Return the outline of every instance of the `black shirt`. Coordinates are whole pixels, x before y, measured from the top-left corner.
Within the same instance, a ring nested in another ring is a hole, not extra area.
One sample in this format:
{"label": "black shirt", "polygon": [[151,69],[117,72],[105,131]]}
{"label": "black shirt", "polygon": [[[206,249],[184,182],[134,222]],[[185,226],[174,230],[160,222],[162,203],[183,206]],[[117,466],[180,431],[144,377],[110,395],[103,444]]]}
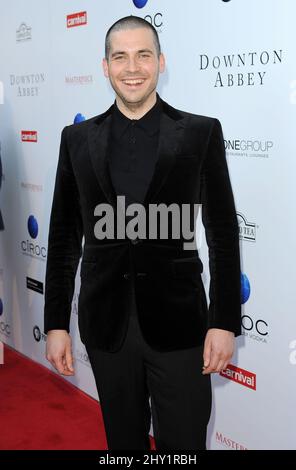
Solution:
{"label": "black shirt", "polygon": [[155,104],[144,116],[137,120],[130,119],[123,114],[119,109],[115,101],[112,116],[111,135],[109,159],[109,165],[111,180],[117,195],[125,195],[125,207],[134,202],[143,203],[147,190],[152,178],[157,158],[157,153],[160,119],[162,108],[162,103],[157,93],[157,100]]}

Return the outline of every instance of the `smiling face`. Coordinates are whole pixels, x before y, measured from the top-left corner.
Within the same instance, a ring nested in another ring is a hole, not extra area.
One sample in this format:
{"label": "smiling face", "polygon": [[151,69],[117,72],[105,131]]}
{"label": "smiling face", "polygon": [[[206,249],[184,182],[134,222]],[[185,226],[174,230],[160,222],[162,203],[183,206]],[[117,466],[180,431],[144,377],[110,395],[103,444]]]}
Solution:
{"label": "smiling face", "polygon": [[147,28],[132,29],[117,31],[110,34],[111,46],[108,60],[103,59],[103,66],[104,74],[110,81],[112,87],[116,94],[117,105],[122,109],[139,112],[147,110],[152,107],[156,100],[156,90],[159,74],[164,71],[165,63],[163,53],[158,56],[153,37],[153,33]]}

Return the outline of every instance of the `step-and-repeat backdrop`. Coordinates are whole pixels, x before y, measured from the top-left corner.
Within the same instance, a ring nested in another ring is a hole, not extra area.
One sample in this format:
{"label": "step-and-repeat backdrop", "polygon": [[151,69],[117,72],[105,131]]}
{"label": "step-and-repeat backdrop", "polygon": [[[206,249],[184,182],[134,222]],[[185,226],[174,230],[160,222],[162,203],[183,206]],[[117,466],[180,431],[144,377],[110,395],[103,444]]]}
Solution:
{"label": "step-and-repeat backdrop", "polygon": [[[45,358],[45,336],[43,332],[44,287],[49,219],[61,131],[64,126],[104,112],[114,100],[113,91],[102,73],[101,61],[104,51],[104,39],[107,29],[115,20],[127,15],[141,16],[157,28],[167,63],[166,73],[161,76],[158,91],[163,98],[177,108],[219,118],[223,126],[228,165],[234,192],[241,237],[242,275],[243,335],[237,339],[237,351],[227,370],[212,377],[214,393],[212,415],[208,431],[208,448],[213,449],[295,449],[296,339],[296,321],[294,295],[296,281],[295,232],[296,118],[296,30],[295,26],[296,4],[293,0],[114,0],[42,0],[1,2],[0,57],[0,147],[3,174],[0,197],[0,340],[50,368]],[[77,299],[79,291],[79,274],[78,270],[71,323],[77,374],[70,381],[95,398],[97,394],[88,358],[77,329]],[[201,256],[207,265],[207,248],[203,234]],[[203,275],[208,288],[209,275],[207,267]]]}

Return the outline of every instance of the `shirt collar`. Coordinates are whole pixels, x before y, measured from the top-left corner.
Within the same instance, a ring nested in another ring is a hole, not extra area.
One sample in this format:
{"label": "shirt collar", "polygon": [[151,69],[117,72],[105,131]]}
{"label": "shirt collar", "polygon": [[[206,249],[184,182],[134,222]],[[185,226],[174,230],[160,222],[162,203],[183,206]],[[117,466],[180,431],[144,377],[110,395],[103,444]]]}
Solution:
{"label": "shirt collar", "polygon": [[134,120],[136,126],[142,127],[147,134],[151,136],[155,134],[159,129],[160,116],[162,109],[162,102],[157,92],[156,94],[156,102],[150,110],[143,116],[140,119],[136,120],[131,119],[124,115],[119,109],[116,103],[115,99],[114,104],[112,119],[112,130],[113,134],[117,139],[120,138]]}

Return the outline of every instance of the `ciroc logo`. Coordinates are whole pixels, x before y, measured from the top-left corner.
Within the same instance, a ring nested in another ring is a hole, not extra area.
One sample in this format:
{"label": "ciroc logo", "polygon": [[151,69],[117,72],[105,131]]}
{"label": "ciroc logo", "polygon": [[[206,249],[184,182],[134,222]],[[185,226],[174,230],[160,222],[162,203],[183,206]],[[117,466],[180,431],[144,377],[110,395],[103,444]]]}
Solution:
{"label": "ciroc logo", "polygon": [[247,274],[241,273],[241,302],[242,304],[246,303],[250,296],[250,283],[246,275]]}
{"label": "ciroc logo", "polygon": [[[45,261],[47,255],[47,251],[45,247],[35,243],[29,240],[21,240],[21,247],[23,254],[35,258]],[[30,215],[27,222],[27,229],[30,236],[34,241],[37,238],[39,230],[37,220],[34,215]]]}
{"label": "ciroc logo", "polygon": [[73,123],[76,124],[81,123],[79,122],[85,121],[86,117],[85,119],[85,116],[80,113],[77,113],[74,119]]}
{"label": "ciroc logo", "polygon": [[133,0],[134,5],[138,8],[142,8],[146,5],[148,0]]}
{"label": "ciroc logo", "polygon": [[28,219],[27,225],[29,234],[30,234],[31,238],[35,239],[36,237],[37,239],[38,231],[38,223],[36,219],[33,215],[30,215]]}

